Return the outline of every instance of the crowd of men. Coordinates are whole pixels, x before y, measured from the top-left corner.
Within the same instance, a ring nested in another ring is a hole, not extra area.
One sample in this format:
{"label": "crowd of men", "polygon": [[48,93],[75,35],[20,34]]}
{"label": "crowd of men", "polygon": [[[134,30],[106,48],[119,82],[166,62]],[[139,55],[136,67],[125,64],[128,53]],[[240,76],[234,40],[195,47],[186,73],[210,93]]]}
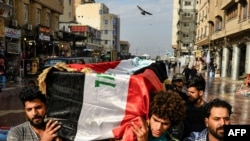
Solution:
{"label": "crowd of men", "polygon": [[[217,98],[210,101],[205,101],[203,97],[206,87],[206,82],[203,76],[196,73],[191,75],[186,75],[183,70],[183,73],[176,73],[172,78],[170,83],[165,84],[164,90],[155,92],[151,94],[149,111],[148,115],[149,119],[142,117],[138,117],[139,121],[139,125],[131,121],[131,128],[135,136],[137,141],[223,141],[224,130],[222,126],[230,124],[230,116],[232,113],[232,106],[227,101]],[[50,120],[46,122],[44,120],[46,116],[46,97],[39,90],[37,86],[28,86],[21,91],[19,96],[22,103],[23,103],[24,109],[27,119],[27,121],[11,129],[8,134],[7,141],[15,141],[19,140],[28,141],[59,141],[63,139],[58,136],[57,133],[61,126],[57,121]],[[108,139],[111,140],[120,140],[118,139]]]}

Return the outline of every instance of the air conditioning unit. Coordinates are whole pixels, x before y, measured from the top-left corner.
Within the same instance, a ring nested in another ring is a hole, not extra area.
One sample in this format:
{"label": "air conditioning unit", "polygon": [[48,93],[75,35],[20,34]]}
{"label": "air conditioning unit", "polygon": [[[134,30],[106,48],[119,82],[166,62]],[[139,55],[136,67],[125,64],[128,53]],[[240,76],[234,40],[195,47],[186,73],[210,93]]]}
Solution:
{"label": "air conditioning unit", "polygon": [[31,24],[28,24],[27,27],[28,30],[32,30],[32,28],[33,28]]}
{"label": "air conditioning unit", "polygon": [[17,27],[17,20],[12,20],[12,26]]}

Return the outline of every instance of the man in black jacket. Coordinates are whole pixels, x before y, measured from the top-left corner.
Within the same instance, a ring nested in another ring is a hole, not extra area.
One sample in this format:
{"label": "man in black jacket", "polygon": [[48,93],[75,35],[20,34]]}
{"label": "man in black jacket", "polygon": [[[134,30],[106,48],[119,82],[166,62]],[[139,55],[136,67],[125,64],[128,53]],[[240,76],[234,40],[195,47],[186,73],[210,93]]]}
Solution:
{"label": "man in black jacket", "polygon": [[205,89],[206,83],[204,78],[200,75],[196,75],[186,83],[187,89],[188,101],[186,101],[187,111],[186,117],[184,121],[184,138],[188,136],[192,132],[199,132],[206,128],[204,120],[205,114],[205,107],[207,103],[203,98],[204,92],[205,94]]}

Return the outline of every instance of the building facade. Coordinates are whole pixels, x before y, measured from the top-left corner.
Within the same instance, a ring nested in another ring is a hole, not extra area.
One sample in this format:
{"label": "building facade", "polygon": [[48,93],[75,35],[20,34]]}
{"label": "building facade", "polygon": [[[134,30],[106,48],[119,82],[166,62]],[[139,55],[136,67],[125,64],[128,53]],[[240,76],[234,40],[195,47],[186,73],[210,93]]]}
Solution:
{"label": "building facade", "polygon": [[[203,47],[207,46],[211,52],[211,59],[218,64],[219,73],[223,77],[229,77],[234,80],[238,80],[240,76],[242,76],[247,73],[250,73],[250,65],[249,61],[250,51],[250,23],[249,25],[250,5],[249,7],[250,0],[236,0],[238,1],[230,0],[219,0],[211,1],[207,0],[205,4],[208,10],[206,16],[207,14],[208,21],[206,38],[204,42],[199,38],[202,33],[201,30],[202,27],[200,27],[200,31],[197,35],[196,39],[196,43],[198,47]],[[202,15],[202,10],[197,13]],[[198,3],[202,4],[201,0],[199,0]]]}
{"label": "building facade", "polygon": [[8,13],[5,19],[4,30],[2,41],[2,45],[4,46],[4,52],[2,53],[5,59],[6,70],[6,74],[7,78],[11,80],[15,80],[19,76],[21,77],[25,75],[32,74],[36,74],[38,69],[39,65],[44,57],[53,54],[53,42],[56,37],[56,33],[58,30],[59,15],[63,13],[63,5],[62,0],[53,1],[47,0],[5,0],[3,3],[11,6],[12,8]]}
{"label": "building facade", "polygon": [[177,53],[178,47],[178,39],[177,41],[178,37],[178,30],[177,26],[179,19],[178,11],[180,6],[179,3],[179,1],[173,1],[173,12],[172,27],[172,47]]}
{"label": "building facade", "polygon": [[178,16],[178,20],[174,20],[175,21],[177,21],[177,23],[173,23],[177,28],[177,32],[175,27],[174,29],[173,32],[173,39],[176,39],[176,41],[172,41],[172,48],[173,46],[175,56],[178,57],[185,55],[191,55],[191,53],[194,49],[196,32],[196,22],[197,16],[196,1],[190,0],[180,0],[178,1],[174,1],[174,10],[173,14],[174,19]]}
{"label": "building facade", "polygon": [[120,53],[120,43],[119,45],[120,37],[120,19],[117,15],[109,13],[109,9],[105,4],[101,3],[87,3],[79,5],[76,8],[76,21],[82,25],[89,25],[96,29],[100,30],[101,34],[101,39],[100,37],[101,44],[103,47],[103,52],[104,54],[108,54],[111,56],[110,60],[115,60],[119,59]]}
{"label": "building facade", "polygon": [[131,54],[129,52],[130,47],[130,43],[127,41],[120,41],[120,55],[121,53],[120,57],[121,55],[121,59],[127,59],[131,57]]}

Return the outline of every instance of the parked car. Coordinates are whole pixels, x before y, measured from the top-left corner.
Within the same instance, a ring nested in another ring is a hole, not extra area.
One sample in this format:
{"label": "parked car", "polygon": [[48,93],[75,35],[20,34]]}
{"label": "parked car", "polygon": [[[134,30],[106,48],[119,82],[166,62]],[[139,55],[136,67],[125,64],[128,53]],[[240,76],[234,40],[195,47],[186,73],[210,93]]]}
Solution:
{"label": "parked car", "polygon": [[41,73],[44,69],[55,65],[55,64],[59,62],[63,62],[67,64],[80,64],[91,63],[95,63],[95,58],[91,57],[64,57],[66,58],[61,57],[57,57],[55,58],[49,58],[45,60],[43,66],[41,67],[39,72]]}

